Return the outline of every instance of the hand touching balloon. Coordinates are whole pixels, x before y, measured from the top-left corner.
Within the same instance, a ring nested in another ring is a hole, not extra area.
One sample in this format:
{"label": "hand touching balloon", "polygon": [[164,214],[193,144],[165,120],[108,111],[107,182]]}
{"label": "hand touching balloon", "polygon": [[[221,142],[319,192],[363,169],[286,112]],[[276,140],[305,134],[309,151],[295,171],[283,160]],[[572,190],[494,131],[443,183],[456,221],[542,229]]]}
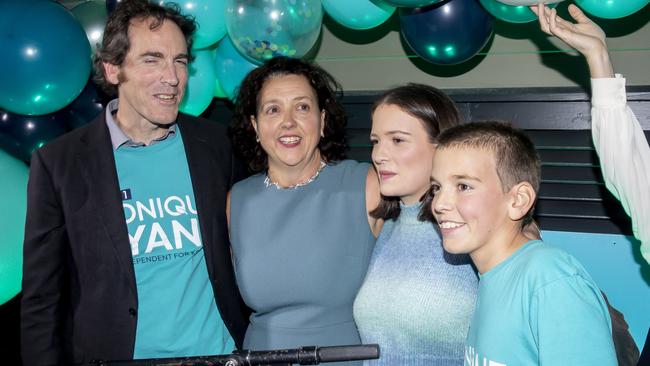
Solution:
{"label": "hand touching balloon", "polygon": [[558,16],[556,9],[550,9],[542,4],[531,7],[531,10],[537,14],[542,31],[546,33],[557,37],[578,51],[586,57],[590,70],[592,78],[610,77],[614,76],[612,65],[607,51],[606,36],[602,29],[582,12],[579,8],[572,4],[568,8],[570,14],[575,22],[568,21]]}

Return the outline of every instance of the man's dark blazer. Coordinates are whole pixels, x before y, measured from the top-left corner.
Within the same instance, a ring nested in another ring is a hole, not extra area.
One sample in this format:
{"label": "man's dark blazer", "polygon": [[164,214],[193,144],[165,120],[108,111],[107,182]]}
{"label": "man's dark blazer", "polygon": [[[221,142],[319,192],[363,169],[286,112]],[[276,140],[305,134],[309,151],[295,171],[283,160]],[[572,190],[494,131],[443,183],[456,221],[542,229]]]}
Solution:
{"label": "man's dark blazer", "polygon": [[[103,112],[96,120],[67,134],[36,151],[32,156],[28,188],[27,217],[25,231],[21,328],[22,356],[25,365],[77,364],[94,360],[125,360],[133,357],[138,309],[135,277],[129,240],[110,137]],[[178,123],[184,144],[196,202],[208,273],[212,283],[219,312],[237,346],[241,348],[247,320],[242,312],[241,299],[234,277],[225,213],[227,191],[238,177],[225,127],[213,122],[179,114]]]}

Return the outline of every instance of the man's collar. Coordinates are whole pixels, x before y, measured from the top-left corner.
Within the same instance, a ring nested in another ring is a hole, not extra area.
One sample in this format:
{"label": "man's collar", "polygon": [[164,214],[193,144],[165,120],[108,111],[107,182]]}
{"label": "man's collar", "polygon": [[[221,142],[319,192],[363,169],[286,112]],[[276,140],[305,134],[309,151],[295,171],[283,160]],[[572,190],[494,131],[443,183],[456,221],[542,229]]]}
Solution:
{"label": "man's collar", "polygon": [[[143,142],[135,142],[129,138],[117,124],[114,115],[116,114],[119,107],[119,99],[117,98],[112,100],[107,104],[105,118],[107,126],[108,127],[112,145],[114,151],[124,145],[131,147],[139,147],[146,146]],[[153,141],[152,144],[166,139],[176,134],[176,124],[174,123],[169,128],[165,135]]]}

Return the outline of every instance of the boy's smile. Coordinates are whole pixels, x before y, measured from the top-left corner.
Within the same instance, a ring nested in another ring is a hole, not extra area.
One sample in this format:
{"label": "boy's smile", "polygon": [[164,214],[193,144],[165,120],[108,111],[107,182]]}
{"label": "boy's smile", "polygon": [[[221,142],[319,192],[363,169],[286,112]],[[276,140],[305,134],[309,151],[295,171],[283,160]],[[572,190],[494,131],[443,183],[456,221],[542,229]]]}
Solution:
{"label": "boy's smile", "polygon": [[445,250],[451,253],[468,253],[481,273],[486,272],[510,254],[511,244],[519,243],[520,225],[518,221],[512,221],[509,209],[513,201],[513,192],[503,192],[503,187],[497,172],[496,163],[493,152],[487,149],[470,147],[455,147],[437,150],[433,158],[432,185],[435,194],[431,209],[440,227]]}

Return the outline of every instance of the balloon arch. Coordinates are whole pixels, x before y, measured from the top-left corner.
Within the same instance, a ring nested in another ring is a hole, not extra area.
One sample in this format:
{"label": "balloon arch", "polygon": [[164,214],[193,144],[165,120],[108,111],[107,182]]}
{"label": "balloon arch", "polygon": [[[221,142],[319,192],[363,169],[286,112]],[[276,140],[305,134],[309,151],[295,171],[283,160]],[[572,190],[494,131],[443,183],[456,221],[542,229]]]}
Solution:
{"label": "balloon arch", "polygon": [[[492,36],[494,19],[512,23],[534,22],[536,18],[528,6],[540,0],[184,0],[158,0],[162,4],[175,2],[185,14],[195,17],[198,26],[193,45],[196,58],[190,66],[189,86],[180,111],[194,115],[200,115],[215,97],[234,99],[239,84],[247,73],[268,59],[278,55],[300,58],[306,55],[318,41],[325,12],[336,22],[352,30],[366,30],[379,26],[397,13],[402,34],[408,45],[421,58],[438,65],[452,65],[462,63],[472,58],[484,48]],[[91,81],[91,55],[101,42],[107,17],[119,4],[121,0],[30,0],[2,0],[0,4],[0,33],[4,54],[0,61],[3,82],[0,89],[0,187],[9,199],[4,205],[10,209],[0,213],[0,279],[0,304],[13,297],[20,289],[22,223],[14,219],[24,217],[27,168],[31,152],[56,137],[93,119],[102,109],[98,96],[99,92]],[[601,18],[623,18],[645,7],[650,0],[573,0],[584,11]],[[564,0],[543,0],[551,6]]]}

